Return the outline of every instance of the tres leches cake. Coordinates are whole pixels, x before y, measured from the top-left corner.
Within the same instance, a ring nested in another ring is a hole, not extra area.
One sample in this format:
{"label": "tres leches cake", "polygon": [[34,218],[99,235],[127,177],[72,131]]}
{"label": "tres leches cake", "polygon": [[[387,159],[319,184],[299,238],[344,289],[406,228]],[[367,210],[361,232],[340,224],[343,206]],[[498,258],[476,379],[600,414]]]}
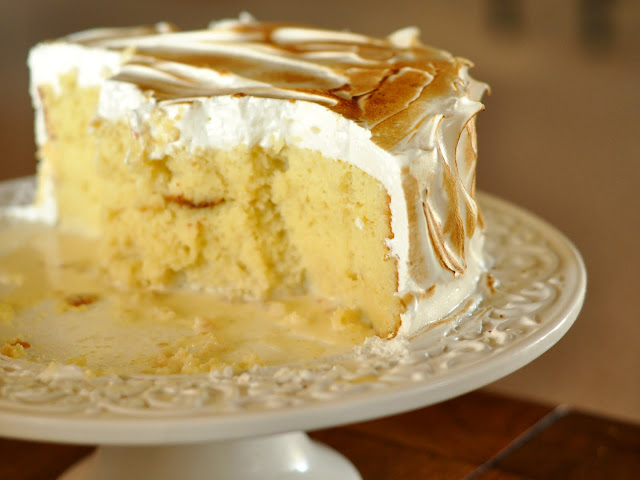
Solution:
{"label": "tres leches cake", "polygon": [[335,299],[386,338],[411,335],[454,310],[474,289],[483,269],[483,224],[475,197],[476,145],[475,120],[486,85],[469,77],[470,62],[420,43],[416,28],[402,29],[383,39],[351,33],[256,21],[246,14],[236,20],[219,21],[200,31],[182,32],[170,25],[90,30],[38,45],[30,52],[31,90],[36,111],[36,135],[39,148],[38,205],[61,227],[100,237],[100,262],[114,283],[127,288],[192,288],[222,293],[233,299],[259,300],[311,293]]}

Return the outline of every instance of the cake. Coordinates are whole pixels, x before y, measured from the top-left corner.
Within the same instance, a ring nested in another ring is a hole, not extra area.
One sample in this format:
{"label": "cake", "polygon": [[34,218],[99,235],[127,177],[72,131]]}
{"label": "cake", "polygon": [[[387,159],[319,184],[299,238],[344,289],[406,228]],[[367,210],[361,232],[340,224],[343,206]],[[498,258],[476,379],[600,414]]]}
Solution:
{"label": "cake", "polygon": [[251,301],[312,293],[334,299],[373,328],[380,337],[408,336],[451,313],[474,289],[483,269],[483,221],[474,195],[477,154],[475,120],[486,85],[469,77],[470,62],[420,43],[416,28],[402,29],[385,38],[287,24],[261,23],[244,13],[238,19],[215,22],[204,30],[182,32],[168,23],[142,27],[93,29],[34,46],[29,57],[39,159],[37,204],[45,216],[60,227],[100,237],[100,264],[114,283],[126,288],[191,288],[220,293],[235,301]]}

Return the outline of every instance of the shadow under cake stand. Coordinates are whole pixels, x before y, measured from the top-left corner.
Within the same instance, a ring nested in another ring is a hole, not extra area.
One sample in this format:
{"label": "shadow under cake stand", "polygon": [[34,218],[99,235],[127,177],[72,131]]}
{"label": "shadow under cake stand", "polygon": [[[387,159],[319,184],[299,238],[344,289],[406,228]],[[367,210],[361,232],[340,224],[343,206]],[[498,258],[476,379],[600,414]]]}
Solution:
{"label": "shadow under cake stand", "polygon": [[[88,379],[77,366],[51,367],[0,356],[0,435],[31,440],[100,445],[95,452],[62,475],[62,480],[93,480],[316,479],[361,479],[357,470],[343,455],[311,439],[303,432],[357,422],[428,406],[482,387],[526,365],[555,344],[573,324],[583,303],[587,276],[580,254],[562,234],[543,221],[516,206],[484,193],[478,196],[486,218],[488,252],[493,265],[470,299],[475,308],[457,312],[449,319],[405,342],[398,341],[398,352],[378,348],[380,342],[370,342],[341,357],[302,364],[257,369],[238,375],[228,370],[207,374],[163,376],[141,375],[107,375]],[[22,192],[34,183],[32,178],[0,183],[0,203],[7,211],[31,198]]]}

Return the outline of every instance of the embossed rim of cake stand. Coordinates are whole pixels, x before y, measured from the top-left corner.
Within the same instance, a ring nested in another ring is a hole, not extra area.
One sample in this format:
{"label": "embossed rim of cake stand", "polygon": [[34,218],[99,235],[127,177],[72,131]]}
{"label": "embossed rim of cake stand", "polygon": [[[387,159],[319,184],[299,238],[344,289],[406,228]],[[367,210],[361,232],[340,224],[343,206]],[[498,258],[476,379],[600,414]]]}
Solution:
{"label": "embossed rim of cake stand", "polygon": [[[564,235],[544,221],[517,206],[487,194],[479,195],[488,223],[487,247],[496,258],[491,273],[497,277],[498,305],[495,293],[488,301],[486,292],[477,292],[484,302],[471,314],[460,317],[409,340],[408,355],[399,361],[372,355],[347,359],[349,363],[365,362],[367,367],[360,378],[347,368],[340,377],[329,364],[275,369],[241,378],[222,374],[189,386],[193,376],[160,377],[164,388],[173,382],[178,396],[194,393],[205,384],[250,385],[255,381],[259,387],[270,378],[274,386],[255,401],[235,410],[217,411],[205,405],[155,409],[152,404],[120,409],[91,404],[91,395],[100,389],[88,393],[89,408],[50,409],[43,397],[34,403],[15,394],[15,383],[44,373],[31,371],[26,362],[4,359],[0,368],[0,435],[18,438],[58,442],[112,445],[166,445],[238,439],[335,426],[398,413],[440,402],[486,385],[524,366],[553,346],[570,328],[581,309],[586,289],[586,271],[580,254]],[[8,194],[33,183],[32,178],[0,183],[0,205],[24,203],[25,193]],[[50,387],[51,402],[66,389],[70,399],[83,394],[72,391],[79,386],[70,380]],[[528,271],[539,272],[518,284],[520,272],[524,275]],[[364,380],[369,368],[378,376],[370,381]],[[296,391],[287,389],[292,382],[300,387]],[[146,376],[153,388],[154,377]]]}

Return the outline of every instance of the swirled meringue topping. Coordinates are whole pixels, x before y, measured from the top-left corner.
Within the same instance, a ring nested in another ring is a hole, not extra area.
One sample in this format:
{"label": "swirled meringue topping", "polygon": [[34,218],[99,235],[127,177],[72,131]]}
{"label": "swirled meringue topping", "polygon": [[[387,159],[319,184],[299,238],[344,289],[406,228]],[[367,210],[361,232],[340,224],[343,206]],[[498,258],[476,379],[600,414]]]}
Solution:
{"label": "swirled meringue topping", "polygon": [[435,96],[468,97],[470,86],[466,73],[471,62],[419,43],[417,28],[402,29],[383,40],[359,34],[318,29],[288,24],[258,22],[246,14],[237,19],[214,23],[206,30],[179,32],[169,24],[144,27],[93,30],[70,36],[65,40],[84,45],[119,50],[134,49],[114,79],[132,83],[144,90],[151,91],[157,100],[165,102],[182,102],[193,98],[227,95],[248,95],[260,97],[311,101],[325,106],[371,131],[373,142],[389,151],[403,141],[410,138],[430,113],[426,105]]}

